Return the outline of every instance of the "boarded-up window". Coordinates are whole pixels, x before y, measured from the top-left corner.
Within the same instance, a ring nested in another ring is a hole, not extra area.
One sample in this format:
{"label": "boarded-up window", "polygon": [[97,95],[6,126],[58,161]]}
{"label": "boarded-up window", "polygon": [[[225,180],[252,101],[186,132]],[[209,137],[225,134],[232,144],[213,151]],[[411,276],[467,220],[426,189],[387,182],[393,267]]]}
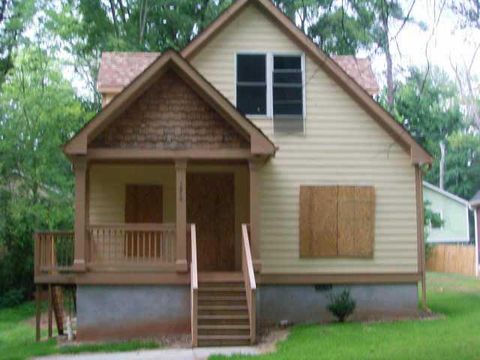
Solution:
{"label": "boarded-up window", "polygon": [[375,219],[375,196],[373,187],[359,186],[300,186],[300,210],[299,225],[300,247],[300,257],[304,258],[327,257],[373,257]]}

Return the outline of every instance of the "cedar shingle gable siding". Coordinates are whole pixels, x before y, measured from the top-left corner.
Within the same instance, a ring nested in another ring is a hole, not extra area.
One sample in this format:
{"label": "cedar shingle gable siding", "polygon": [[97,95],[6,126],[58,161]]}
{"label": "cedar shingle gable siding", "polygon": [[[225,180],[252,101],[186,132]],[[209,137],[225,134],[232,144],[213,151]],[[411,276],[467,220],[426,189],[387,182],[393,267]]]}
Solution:
{"label": "cedar shingle gable siding", "polygon": [[148,90],[122,115],[93,141],[91,147],[102,148],[131,148],[177,150],[194,148],[203,149],[248,148],[249,144],[216,112],[207,104],[174,73],[170,71]]}

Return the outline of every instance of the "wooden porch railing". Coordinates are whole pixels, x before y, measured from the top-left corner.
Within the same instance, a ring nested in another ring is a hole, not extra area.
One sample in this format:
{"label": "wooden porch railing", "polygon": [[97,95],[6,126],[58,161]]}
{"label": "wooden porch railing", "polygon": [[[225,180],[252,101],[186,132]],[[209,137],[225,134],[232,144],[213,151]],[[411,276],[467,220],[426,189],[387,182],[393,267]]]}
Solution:
{"label": "wooden porch railing", "polygon": [[197,320],[198,308],[198,281],[197,258],[196,233],[196,229],[195,224],[191,224],[191,263],[190,267],[191,279],[191,326],[192,346],[195,347],[198,345],[198,325]]}
{"label": "wooden porch railing", "polygon": [[256,341],[256,284],[250,245],[248,226],[247,224],[242,224],[242,269],[245,286],[248,310],[249,317],[250,331],[250,341],[253,345]]}
{"label": "wooden porch railing", "polygon": [[69,269],[73,266],[74,254],[74,233],[71,231],[44,231],[35,233],[35,273],[50,273],[70,270]]}
{"label": "wooden porch railing", "polygon": [[112,267],[125,268],[132,267],[172,266],[175,262],[175,223],[156,224],[150,223],[140,223],[136,224],[126,223],[120,223],[118,224],[102,224],[89,226],[88,231],[89,236],[88,243],[88,257],[87,262],[89,266]]}

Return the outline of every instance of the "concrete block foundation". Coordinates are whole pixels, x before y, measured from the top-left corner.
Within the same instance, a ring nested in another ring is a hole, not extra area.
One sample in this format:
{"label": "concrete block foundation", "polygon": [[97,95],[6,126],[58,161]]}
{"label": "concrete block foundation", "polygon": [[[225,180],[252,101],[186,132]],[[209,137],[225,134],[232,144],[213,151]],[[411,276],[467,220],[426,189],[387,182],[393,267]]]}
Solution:
{"label": "concrete block foundation", "polygon": [[[153,338],[167,335],[190,334],[190,285],[137,285],[78,285],[77,290],[77,337],[78,341],[119,340],[135,338]],[[285,321],[290,324],[327,322],[334,319],[326,309],[330,294],[339,292],[346,288],[350,289],[352,297],[356,302],[356,308],[351,320],[399,319],[398,318],[418,315],[418,291],[416,282],[411,284],[368,284],[344,285],[260,285],[257,289],[257,327],[262,328],[274,327]]]}
{"label": "concrete block foundation", "polygon": [[176,334],[188,334],[190,330],[190,287],[185,285],[139,286],[78,285],[77,290],[77,340],[82,341],[109,340],[154,337]]}
{"label": "concrete block foundation", "polygon": [[257,325],[262,328],[278,326],[283,320],[291,324],[324,322],[334,320],[333,316],[329,313],[326,307],[330,301],[329,294],[340,292],[345,288],[350,289],[351,295],[356,303],[356,308],[351,320],[358,320],[394,319],[403,317],[414,316],[418,314],[418,294],[417,283],[411,284],[379,284],[371,285],[367,284],[357,285],[262,285],[257,291]]}

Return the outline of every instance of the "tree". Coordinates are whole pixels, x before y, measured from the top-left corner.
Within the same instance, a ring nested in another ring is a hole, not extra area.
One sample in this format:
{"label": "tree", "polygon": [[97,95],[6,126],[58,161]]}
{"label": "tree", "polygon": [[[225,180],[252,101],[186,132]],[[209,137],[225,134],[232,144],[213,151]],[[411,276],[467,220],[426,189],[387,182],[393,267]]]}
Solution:
{"label": "tree", "polygon": [[428,179],[434,183],[438,183],[440,188],[444,188],[445,172],[448,137],[465,127],[457,95],[455,84],[440,70],[435,68],[428,74],[417,68],[411,68],[405,83],[397,83],[398,90],[395,95],[395,104],[394,113],[397,119],[415,138],[421,144],[434,155],[435,161],[433,165],[433,172],[429,172]]}
{"label": "tree", "polygon": [[6,74],[12,68],[13,64],[12,55],[18,44],[22,39],[24,30],[30,22],[35,12],[35,0],[0,0],[0,86],[3,82]]}
{"label": "tree", "polygon": [[136,0],[111,0],[107,1],[97,0],[60,0],[60,8],[48,1],[43,0],[47,15],[46,27],[65,52],[71,55],[73,65],[75,70],[89,85],[91,93],[96,94],[94,101],[99,111],[100,107],[100,98],[96,91],[95,79],[98,70],[101,51],[163,51],[169,48],[181,49],[222,11],[230,4],[232,0],[179,0],[174,2],[165,0],[158,1]]}
{"label": "tree", "polygon": [[70,163],[60,151],[60,146],[77,130],[84,124],[87,115],[81,103],[76,97],[73,89],[69,83],[63,79],[57,63],[48,57],[45,51],[35,47],[16,52],[12,67],[6,77],[0,93],[0,219],[0,243],[7,253],[0,263],[0,293],[16,292],[23,298],[30,294],[33,287],[32,271],[33,267],[33,230],[46,229],[71,228],[73,216],[73,178]]}

